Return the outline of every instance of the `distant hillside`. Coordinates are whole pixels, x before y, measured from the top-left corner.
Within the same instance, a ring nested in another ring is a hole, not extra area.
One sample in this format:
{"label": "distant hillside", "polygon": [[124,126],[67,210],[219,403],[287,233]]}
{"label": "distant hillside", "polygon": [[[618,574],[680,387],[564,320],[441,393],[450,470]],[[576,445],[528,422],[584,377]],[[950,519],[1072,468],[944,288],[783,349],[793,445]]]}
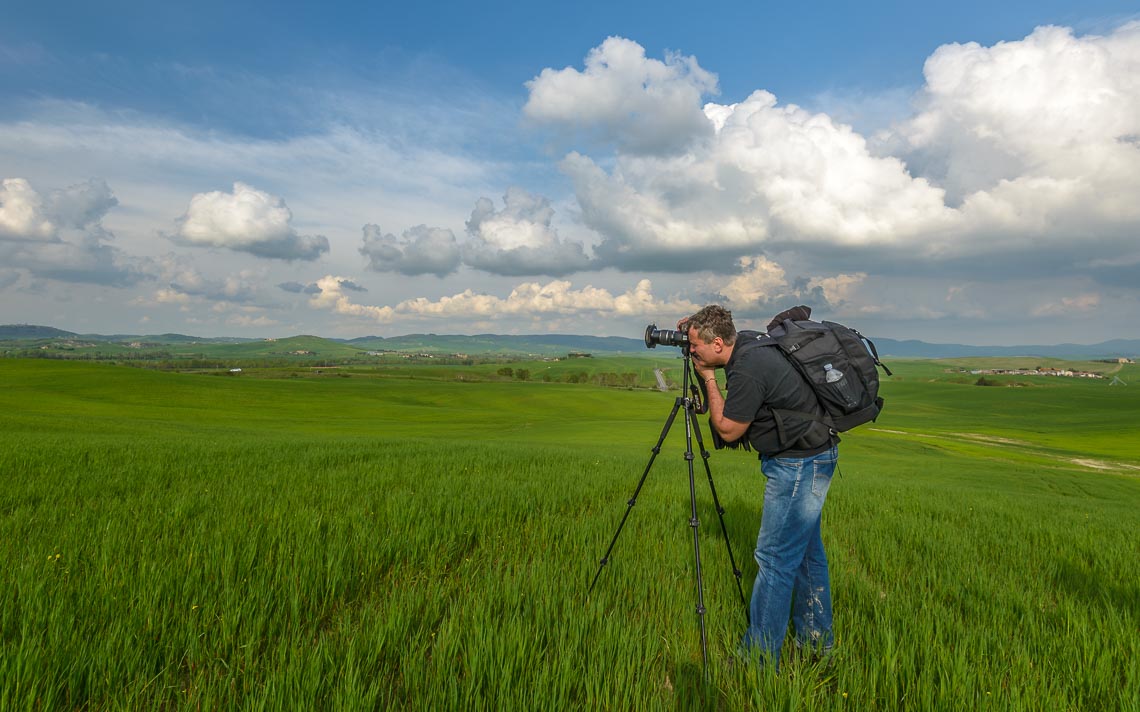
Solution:
{"label": "distant hillside", "polygon": [[0,325],[0,340],[34,339],[55,338],[74,338],[78,334],[46,326],[21,324],[17,325]]}
{"label": "distant hillside", "polygon": [[264,339],[258,338],[228,337],[202,337],[173,333],[154,335],[143,335],[121,334],[108,335],[92,334],[82,334],[77,337],[94,341],[119,342],[139,342],[149,344],[171,345],[188,344],[234,344],[260,341]]}
{"label": "distant hillside", "polygon": [[166,333],[155,335],[122,335],[124,334],[106,336],[96,335],[83,335],[83,338],[117,341],[137,341],[149,343],[176,345],[175,344],[216,343],[244,343],[252,341],[258,341],[262,339],[234,337],[200,337],[174,333]]}
{"label": "distant hillside", "polygon": [[293,356],[312,357],[322,359],[355,358],[363,355],[364,351],[358,347],[339,341],[308,335],[276,339],[264,339],[226,346],[223,350],[214,351],[217,355],[229,358],[251,358]]}
{"label": "distant hillside", "polygon": [[237,343],[241,343],[264,340],[259,338],[227,337],[202,337],[171,333],[152,335],[126,334],[80,334],[47,326],[31,325],[0,325],[0,340],[28,340],[57,338],[62,339],[78,339],[101,342],[139,342],[153,344]]}
{"label": "distant hillside", "polygon": [[[0,341],[81,340],[114,344],[179,347],[219,356],[273,356],[303,352],[323,358],[346,357],[372,351],[411,353],[523,356],[558,356],[573,352],[659,356],[671,347],[646,348],[641,338],[556,334],[512,335],[456,335],[414,334],[392,337],[369,336],[350,339],[327,339],[315,336],[297,336],[279,339],[228,337],[200,337],[177,334],[145,335],[118,335],[77,334],[47,326],[21,325],[0,325]],[[1027,356],[1077,360],[1117,358],[1140,358],[1140,340],[1114,340],[1091,345],[1070,344],[1014,346],[975,346],[956,344],[933,344],[915,340],[898,340],[872,337],[882,358],[947,358]]]}

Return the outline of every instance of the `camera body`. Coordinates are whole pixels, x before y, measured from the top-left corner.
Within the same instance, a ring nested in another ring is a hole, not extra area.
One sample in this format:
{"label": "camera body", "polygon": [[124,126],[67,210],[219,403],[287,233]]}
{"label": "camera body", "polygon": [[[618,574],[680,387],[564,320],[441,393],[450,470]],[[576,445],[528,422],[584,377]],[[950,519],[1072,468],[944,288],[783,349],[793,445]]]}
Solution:
{"label": "camera body", "polygon": [[687,349],[689,342],[688,331],[665,329],[657,329],[656,324],[650,324],[646,329],[644,339],[647,348],[654,348],[659,344],[669,346],[683,347]]}

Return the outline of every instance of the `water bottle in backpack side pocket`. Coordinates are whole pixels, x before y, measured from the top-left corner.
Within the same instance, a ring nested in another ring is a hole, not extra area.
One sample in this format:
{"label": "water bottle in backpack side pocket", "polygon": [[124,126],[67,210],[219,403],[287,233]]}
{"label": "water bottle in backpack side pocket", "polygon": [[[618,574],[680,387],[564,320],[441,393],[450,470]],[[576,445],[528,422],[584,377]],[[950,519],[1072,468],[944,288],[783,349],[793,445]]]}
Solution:
{"label": "water bottle in backpack side pocket", "polygon": [[829,363],[824,365],[825,375],[825,380],[831,388],[848,408],[854,408],[857,404],[855,396],[851,389],[850,382],[845,376],[843,372],[835,368]]}

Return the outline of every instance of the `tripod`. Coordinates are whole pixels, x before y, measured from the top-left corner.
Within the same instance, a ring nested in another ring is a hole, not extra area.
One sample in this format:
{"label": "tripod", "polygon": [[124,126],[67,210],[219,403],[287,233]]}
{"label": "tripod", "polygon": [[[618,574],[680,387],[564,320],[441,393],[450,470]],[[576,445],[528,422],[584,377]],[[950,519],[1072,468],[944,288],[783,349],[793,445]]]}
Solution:
{"label": "tripod", "polygon": [[698,387],[693,385],[690,349],[686,343],[682,351],[684,360],[682,394],[676,398],[647,464],[615,533],[603,557],[588,592],[592,592],[610,556],[666,437],[681,409],[685,410],[686,450],[684,456],[687,461],[691,507],[689,525],[692,529],[697,597],[696,612],[698,616],[703,667],[706,681],[708,677],[708,653],[703,584],[699,538],[699,519],[697,513],[693,442],[694,436],[699,447],[712,496],[740,597],[748,621],[749,613],[741,583],[742,574],[735,561],[723,515],[725,510],[720,503],[708,461],[710,454],[705,448],[696,414],[704,412]]}

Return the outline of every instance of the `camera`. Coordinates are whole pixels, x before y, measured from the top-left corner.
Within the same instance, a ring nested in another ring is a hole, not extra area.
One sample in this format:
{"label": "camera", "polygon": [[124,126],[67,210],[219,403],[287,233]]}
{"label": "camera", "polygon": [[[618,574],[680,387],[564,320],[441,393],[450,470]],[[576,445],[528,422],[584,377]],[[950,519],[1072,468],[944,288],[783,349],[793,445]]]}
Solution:
{"label": "camera", "polygon": [[656,324],[650,324],[646,329],[644,339],[647,348],[654,348],[659,344],[668,346],[687,347],[689,340],[687,331],[664,329],[657,329]]}

